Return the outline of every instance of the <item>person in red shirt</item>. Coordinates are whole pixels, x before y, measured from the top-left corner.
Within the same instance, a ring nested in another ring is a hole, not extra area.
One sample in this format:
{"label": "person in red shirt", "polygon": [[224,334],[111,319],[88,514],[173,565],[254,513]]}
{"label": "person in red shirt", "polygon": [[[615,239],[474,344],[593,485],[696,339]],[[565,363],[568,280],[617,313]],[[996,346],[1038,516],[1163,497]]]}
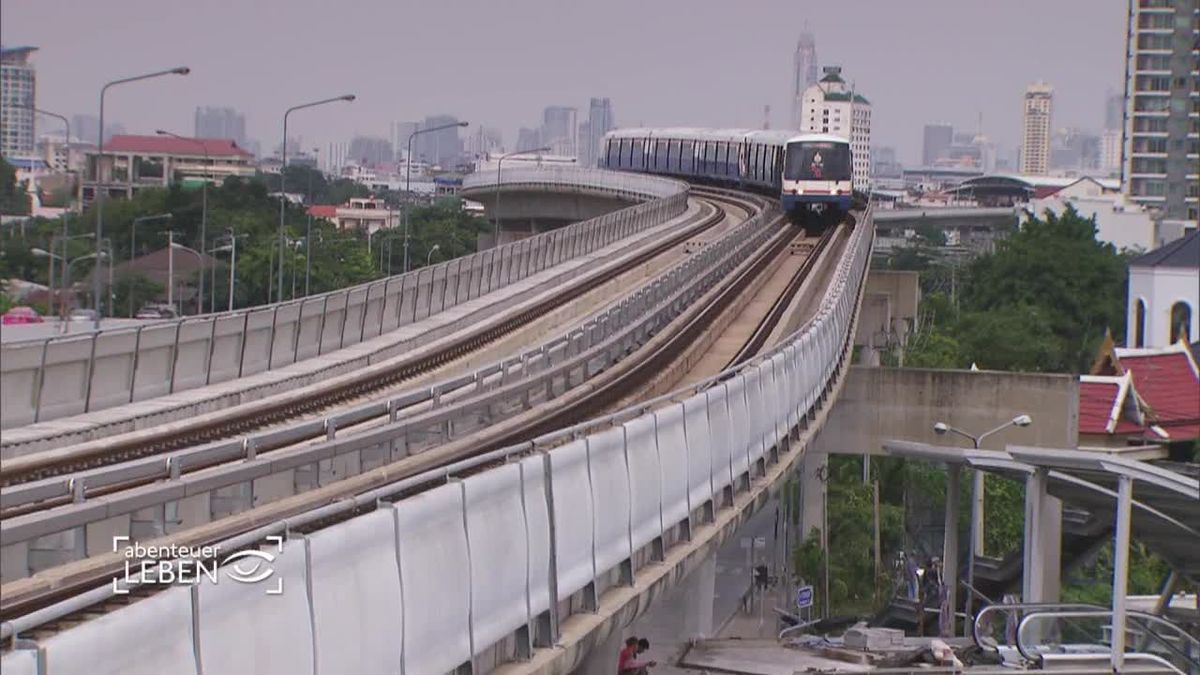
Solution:
{"label": "person in red shirt", "polygon": [[646,651],[649,647],[649,642],[644,638],[640,640],[635,637],[631,637],[626,640],[624,649],[620,652],[618,666],[618,675],[643,675],[647,674],[647,669],[656,665],[656,661],[640,661],[636,658],[639,653]]}

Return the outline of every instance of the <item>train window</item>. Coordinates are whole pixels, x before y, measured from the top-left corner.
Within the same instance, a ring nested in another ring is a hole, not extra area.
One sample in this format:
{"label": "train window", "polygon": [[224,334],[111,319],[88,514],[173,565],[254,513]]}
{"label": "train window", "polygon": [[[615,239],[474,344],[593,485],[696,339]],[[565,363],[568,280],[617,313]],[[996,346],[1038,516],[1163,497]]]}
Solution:
{"label": "train window", "polygon": [[844,143],[804,141],[788,145],[783,177],[789,180],[845,180],[851,177],[851,161],[849,145]]}

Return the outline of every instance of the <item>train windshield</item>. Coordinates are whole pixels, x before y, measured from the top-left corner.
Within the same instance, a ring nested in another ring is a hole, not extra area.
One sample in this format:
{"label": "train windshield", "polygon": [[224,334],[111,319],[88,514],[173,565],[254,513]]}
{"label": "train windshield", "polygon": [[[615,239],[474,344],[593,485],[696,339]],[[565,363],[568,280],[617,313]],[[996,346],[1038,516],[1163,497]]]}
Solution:
{"label": "train windshield", "polygon": [[851,167],[849,144],[830,142],[814,142],[795,142],[788,145],[786,160],[784,170],[784,178],[788,180],[823,180],[827,181],[840,180],[847,180],[851,178]]}

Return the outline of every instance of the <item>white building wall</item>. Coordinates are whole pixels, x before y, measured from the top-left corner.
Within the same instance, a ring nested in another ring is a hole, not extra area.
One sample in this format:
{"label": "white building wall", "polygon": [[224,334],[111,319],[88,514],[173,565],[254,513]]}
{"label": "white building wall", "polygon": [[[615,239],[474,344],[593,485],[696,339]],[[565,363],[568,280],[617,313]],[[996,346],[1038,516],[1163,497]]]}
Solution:
{"label": "white building wall", "polygon": [[852,103],[848,100],[827,100],[826,93],[850,94],[850,90],[843,84],[833,85],[819,83],[808,88],[804,93],[798,132],[827,133],[850,140],[853,157],[853,182],[856,189],[865,190],[870,186],[871,108],[870,103],[860,102]]}
{"label": "white building wall", "polygon": [[1127,305],[1127,327],[1126,346],[1134,346],[1136,331],[1136,307],[1139,299],[1145,303],[1144,347],[1164,347],[1170,345],[1170,330],[1171,308],[1176,302],[1185,302],[1191,307],[1191,319],[1189,327],[1189,339],[1194,340],[1200,335],[1200,268],[1156,267],[1147,268],[1131,267]]}
{"label": "white building wall", "polygon": [[1158,241],[1158,230],[1155,222],[1143,208],[1120,195],[1062,196],[1057,193],[1049,198],[1031,201],[1029,208],[1031,212],[1039,215],[1049,210],[1060,216],[1069,206],[1073,206],[1078,214],[1085,218],[1094,218],[1097,226],[1096,240],[1113,244],[1119,250],[1137,250],[1147,252],[1161,246],[1163,242]]}

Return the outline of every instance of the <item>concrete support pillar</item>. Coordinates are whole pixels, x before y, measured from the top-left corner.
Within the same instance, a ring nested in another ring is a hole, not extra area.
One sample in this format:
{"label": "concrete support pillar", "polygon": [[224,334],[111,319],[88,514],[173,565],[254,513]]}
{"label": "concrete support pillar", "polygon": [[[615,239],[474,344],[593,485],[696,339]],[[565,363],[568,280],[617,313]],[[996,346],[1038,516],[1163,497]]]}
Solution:
{"label": "concrete support pillar", "polygon": [[625,633],[619,630],[614,630],[608,637],[593,647],[578,668],[573,671],[575,675],[611,675],[617,672],[619,653],[624,643]]}
{"label": "concrete support pillar", "polygon": [[1047,469],[1035,469],[1026,480],[1025,505],[1025,533],[1023,564],[1022,602],[1042,603],[1058,601],[1060,589],[1062,514],[1061,501],[1047,494]]}
{"label": "concrete support pillar", "polygon": [[[957,608],[959,557],[958,518],[961,487],[961,465],[950,463],[947,467],[947,477],[945,507],[943,561],[943,581],[946,587],[947,601],[941,609],[949,611],[953,615]],[[942,635],[951,637],[954,633],[954,622],[952,617],[947,624],[944,618],[940,625],[949,626],[949,632]]]}
{"label": "concrete support pillar", "polygon": [[814,451],[811,444],[801,462],[801,524],[800,541],[805,540],[814,528],[823,532],[825,519],[824,514],[826,499],[826,481],[829,454]]}
{"label": "concrete support pillar", "polygon": [[714,550],[687,578],[673,593],[681,599],[683,628],[681,636],[686,640],[714,637],[714,610],[716,567],[716,554]]}
{"label": "concrete support pillar", "polygon": [[1118,480],[1118,495],[1113,552],[1114,560],[1112,610],[1111,664],[1114,674],[1123,672],[1126,641],[1127,605],[1127,590],[1130,552],[1131,514],[1133,479],[1126,475],[1119,475]]}

